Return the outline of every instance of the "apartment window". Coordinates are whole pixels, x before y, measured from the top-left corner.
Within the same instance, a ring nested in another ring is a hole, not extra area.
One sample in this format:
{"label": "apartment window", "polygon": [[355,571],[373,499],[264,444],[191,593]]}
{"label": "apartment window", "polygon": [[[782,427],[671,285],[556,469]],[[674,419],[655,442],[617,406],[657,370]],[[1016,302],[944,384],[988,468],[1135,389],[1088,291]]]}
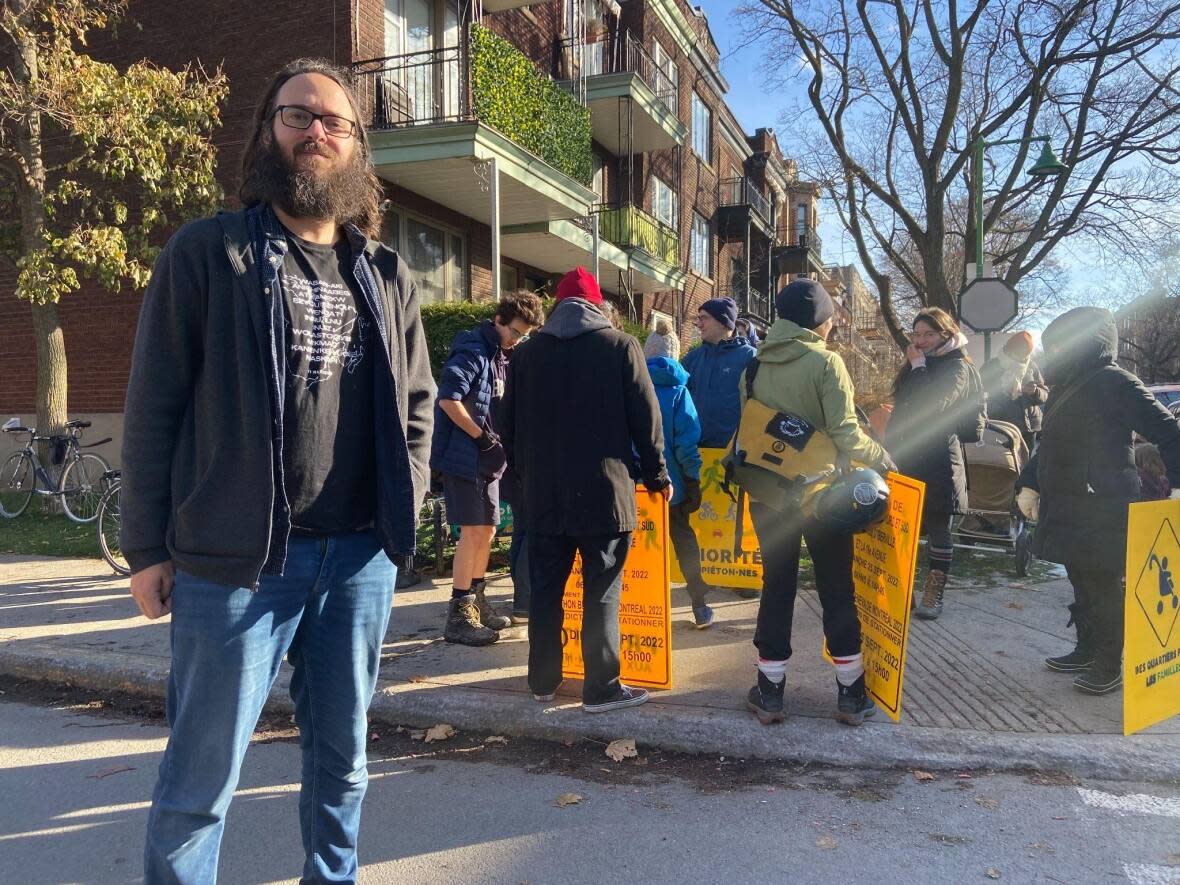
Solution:
{"label": "apartment window", "polygon": [[654,82],[651,84],[657,95],[673,113],[677,113],[678,81],[678,70],[672,57],[666,52],[658,41],[654,41],[652,58],[656,69],[653,73]]}
{"label": "apartment window", "polygon": [[678,208],[676,192],[665,182],[661,179],[653,176],[652,180],[653,196],[653,215],[667,226],[675,230],[677,226]]}
{"label": "apartment window", "polygon": [[690,269],[700,277],[711,277],[711,240],[708,220],[694,210],[690,238]]}
{"label": "apartment window", "polygon": [[604,162],[601,156],[597,154],[592,154],[592,190],[596,195],[599,202],[605,202],[604,179]]}
{"label": "apartment window", "polygon": [[388,215],[386,221],[387,243],[404,257],[413,272],[418,294],[422,303],[465,300],[467,291],[465,241],[462,235],[436,226],[414,217],[395,212]]}
{"label": "apartment window", "polygon": [[691,115],[692,137],[692,146],[695,153],[708,164],[711,164],[711,112],[698,93],[694,90],[692,94]]}

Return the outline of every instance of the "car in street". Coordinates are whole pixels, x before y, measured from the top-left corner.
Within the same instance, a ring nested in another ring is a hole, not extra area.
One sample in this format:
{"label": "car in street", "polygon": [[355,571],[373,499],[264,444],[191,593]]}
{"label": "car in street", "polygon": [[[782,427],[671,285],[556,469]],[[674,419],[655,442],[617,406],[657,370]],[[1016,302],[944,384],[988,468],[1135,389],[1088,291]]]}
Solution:
{"label": "car in street", "polygon": [[1165,384],[1148,386],[1148,390],[1164,405],[1170,408],[1175,404],[1180,403],[1180,383],[1174,383],[1172,384]]}

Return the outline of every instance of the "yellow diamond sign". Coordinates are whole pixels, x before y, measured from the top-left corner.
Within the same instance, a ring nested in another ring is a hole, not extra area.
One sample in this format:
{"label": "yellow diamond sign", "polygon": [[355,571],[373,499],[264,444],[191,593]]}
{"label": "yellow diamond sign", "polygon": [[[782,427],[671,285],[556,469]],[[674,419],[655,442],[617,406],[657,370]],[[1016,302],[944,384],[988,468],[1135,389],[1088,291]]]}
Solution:
{"label": "yellow diamond sign", "polygon": [[1180,597],[1178,593],[1176,576],[1180,574],[1180,542],[1170,519],[1165,518],[1160,525],[1133,590],[1134,595],[1160,645],[1167,648],[1180,612]]}

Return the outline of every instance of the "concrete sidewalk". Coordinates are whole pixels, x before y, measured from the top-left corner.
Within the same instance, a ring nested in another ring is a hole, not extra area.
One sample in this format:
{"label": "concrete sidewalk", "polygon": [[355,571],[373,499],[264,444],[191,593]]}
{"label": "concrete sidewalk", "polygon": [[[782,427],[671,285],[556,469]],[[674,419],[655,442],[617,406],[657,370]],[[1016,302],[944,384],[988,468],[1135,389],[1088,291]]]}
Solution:
{"label": "concrete sidewalk", "polygon": [[[1045,565],[1032,579],[1010,579],[1010,556],[963,552],[963,576],[953,580],[942,620],[913,623],[900,725],[881,714],[858,730],[834,722],[836,685],[831,667],[822,660],[819,606],[813,592],[805,589],[796,608],[793,657],[788,668],[789,719],[784,726],[762,727],[744,708],[744,697],[754,677],[752,639],[758,603],[718,589],[711,596],[718,622],[707,632],[692,629],[686,594],[674,589],[673,690],[660,693],[645,707],[592,717],[579,711],[579,683],[567,683],[553,705],[533,702],[524,682],[527,646],[524,627],[505,630],[498,644],[480,649],[448,645],[441,640],[449,582],[428,583],[397,593],[372,716],[393,723],[422,726],[445,721],[461,729],[557,739],[634,737],[642,743],[699,753],[851,766],[947,769],[1060,770],[1079,776],[1180,781],[1180,720],[1173,719],[1132,738],[1121,736],[1121,693],[1095,699],[1075,693],[1068,677],[1045,670],[1042,658],[1069,648],[1071,630],[1065,629],[1069,585]],[[168,627],[140,618],[127,592],[127,580],[110,577],[101,561],[0,556],[0,674],[144,694],[163,694],[168,668]],[[493,598],[508,599],[512,586],[503,576],[489,582]],[[285,673],[271,698],[276,707],[289,710]]]}

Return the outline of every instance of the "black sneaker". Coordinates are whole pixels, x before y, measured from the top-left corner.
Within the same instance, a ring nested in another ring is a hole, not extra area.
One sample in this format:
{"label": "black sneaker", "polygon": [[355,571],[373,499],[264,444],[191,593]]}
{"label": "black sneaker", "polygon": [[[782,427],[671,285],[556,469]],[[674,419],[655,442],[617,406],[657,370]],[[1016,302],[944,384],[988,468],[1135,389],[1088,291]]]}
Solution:
{"label": "black sneaker", "polygon": [[443,638],[448,642],[473,646],[482,646],[497,642],[499,633],[480,624],[480,614],[476,604],[475,594],[470,594],[451,599]]}
{"label": "black sneaker", "polygon": [[1109,668],[1098,666],[1093,666],[1075,678],[1074,685],[1079,691],[1093,695],[1104,695],[1118,689],[1123,684],[1121,668]]}
{"label": "black sneaker", "polygon": [[486,589],[483,580],[473,581],[473,593],[478,611],[480,623],[485,627],[494,630],[501,630],[511,626],[511,618],[500,614],[486,598]]}
{"label": "black sneaker", "polygon": [[533,699],[539,702],[548,702],[553,701],[556,697],[558,689],[560,688],[564,680],[562,680],[557,684],[551,692],[540,692],[532,691]]}
{"label": "black sneaker", "polygon": [[603,702],[592,704],[583,703],[583,710],[587,713],[602,713],[640,705],[649,700],[649,692],[644,689],[630,687],[620,684],[619,694],[609,700]]}
{"label": "black sneaker", "polygon": [[513,611],[510,617],[511,625],[518,626],[527,625],[529,622],[529,615],[527,611]]}
{"label": "black sneaker", "polygon": [[1044,659],[1047,668],[1053,671],[1066,673],[1086,671],[1094,664],[1094,655],[1079,646],[1067,654]]}
{"label": "black sneaker", "polygon": [[763,726],[785,721],[784,699],[785,685],[785,679],[777,685],[769,680],[762,672],[758,671],[756,685],[750,689],[747,698],[747,708],[755,714]]}
{"label": "black sneaker", "polygon": [[760,595],[760,591],[752,588],[734,588],[734,592],[739,598],[748,599],[758,598]]}
{"label": "black sneaker", "polygon": [[858,726],[862,724],[865,719],[873,716],[877,709],[874,702],[867,694],[863,675],[851,686],[844,686],[838,682],[838,705],[837,720],[847,725]]}

